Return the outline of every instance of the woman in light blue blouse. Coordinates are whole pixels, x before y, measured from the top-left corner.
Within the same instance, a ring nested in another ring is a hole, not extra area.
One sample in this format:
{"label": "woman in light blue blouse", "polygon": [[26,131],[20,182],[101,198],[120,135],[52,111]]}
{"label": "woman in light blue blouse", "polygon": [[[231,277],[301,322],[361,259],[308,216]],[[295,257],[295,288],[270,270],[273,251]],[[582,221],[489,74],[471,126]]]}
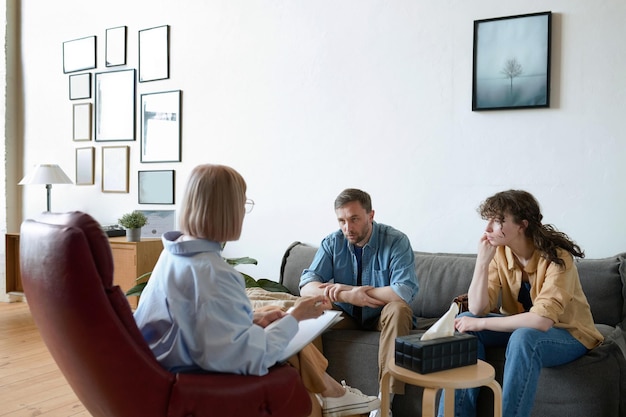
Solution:
{"label": "woman in light blue blouse", "polygon": [[[290,314],[279,310],[254,312],[245,291],[245,283],[241,274],[224,261],[220,251],[224,242],[237,240],[240,236],[247,203],[253,203],[246,199],[246,183],[238,172],[227,166],[206,164],[195,167],[187,184],[180,211],[180,231],[167,232],[163,236],[164,249],[144,290],[134,317],[144,337],[159,362],[166,368],[174,372],[189,372],[208,371],[255,375],[265,375],[277,362],[288,343],[296,335],[299,321],[319,316],[331,306],[326,296],[299,298]],[[291,361],[299,370],[304,383],[314,399],[313,416],[336,417],[369,412],[379,406],[378,398],[363,395],[360,391],[335,381],[326,372],[327,360],[310,344]]]}

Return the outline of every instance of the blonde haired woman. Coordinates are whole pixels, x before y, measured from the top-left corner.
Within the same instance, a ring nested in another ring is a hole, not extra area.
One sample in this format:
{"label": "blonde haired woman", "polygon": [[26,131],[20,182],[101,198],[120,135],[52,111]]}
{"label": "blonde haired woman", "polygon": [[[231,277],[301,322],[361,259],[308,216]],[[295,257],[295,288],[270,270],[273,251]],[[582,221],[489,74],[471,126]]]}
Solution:
{"label": "blonde haired woman", "polygon": [[[298,330],[298,322],[305,319],[317,317],[330,307],[330,303],[324,296],[299,299],[290,314],[277,309],[255,313],[245,291],[245,283],[242,275],[223,260],[221,253],[223,243],[239,239],[247,206],[251,209],[251,201],[246,199],[246,183],[238,172],[228,166],[207,164],[194,167],[187,184],[180,211],[180,231],[167,232],[163,236],[164,249],[144,290],[134,317],[144,337],[159,362],[172,372],[189,372],[208,371],[255,375],[265,375],[272,366],[276,364],[282,352]],[[377,398],[365,396],[358,390],[338,383],[325,372],[327,361],[313,346],[307,346],[300,354],[290,360],[299,370],[304,383],[313,398],[313,415],[336,417],[367,412],[380,406]]]}

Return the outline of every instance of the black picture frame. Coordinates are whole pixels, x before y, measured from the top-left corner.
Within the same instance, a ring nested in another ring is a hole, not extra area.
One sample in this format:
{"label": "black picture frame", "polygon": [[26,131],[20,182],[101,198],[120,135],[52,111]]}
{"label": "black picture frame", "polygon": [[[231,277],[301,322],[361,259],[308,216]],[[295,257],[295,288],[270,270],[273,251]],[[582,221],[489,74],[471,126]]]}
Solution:
{"label": "black picture frame", "polygon": [[63,72],[68,73],[96,68],[96,36],[90,36],[63,42]]}
{"label": "black picture frame", "polygon": [[126,65],[126,60],[127,54],[126,50],[127,40],[127,26],[118,26],[120,27],[108,28],[105,32],[105,66],[110,67]]}
{"label": "black picture frame", "polygon": [[548,108],[550,104],[551,19],[552,11],[478,20],[474,21],[472,111],[486,110],[542,108]]}
{"label": "black picture frame", "polygon": [[181,162],[181,132],[182,108],[181,104],[182,90],[177,90],[170,91],[142,94],[140,107],[141,121],[140,159],[141,163],[162,162]]}
{"label": "black picture frame", "polygon": [[175,170],[146,170],[144,171],[138,171],[138,204],[149,204],[170,205],[175,204]]}
{"label": "black picture frame", "polygon": [[139,82],[145,82],[165,79],[169,79],[169,56],[170,28],[168,24],[138,31],[139,55]]}
{"label": "black picture frame", "polygon": [[95,73],[95,141],[135,141],[135,136],[136,121],[135,112],[136,94],[135,69],[123,70]]}
{"label": "black picture frame", "polygon": [[90,99],[91,97],[91,88],[92,80],[91,73],[83,73],[77,74],[69,75],[69,100]]}

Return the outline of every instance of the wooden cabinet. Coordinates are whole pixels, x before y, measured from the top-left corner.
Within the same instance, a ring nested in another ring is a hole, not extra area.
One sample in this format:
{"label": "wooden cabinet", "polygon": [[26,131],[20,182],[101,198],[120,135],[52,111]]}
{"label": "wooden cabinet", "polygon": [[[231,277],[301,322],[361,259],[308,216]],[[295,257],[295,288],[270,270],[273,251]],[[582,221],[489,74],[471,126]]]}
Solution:
{"label": "wooden cabinet", "polygon": [[[119,285],[124,293],[136,284],[136,278],[148,272],[152,271],[163,248],[161,238],[149,238],[143,239],[139,242],[127,242],[125,237],[109,237],[114,263],[114,284]],[[6,293],[23,293],[19,267],[19,234],[10,233],[5,235],[6,245]],[[137,307],[138,297],[128,297],[132,308]]]}
{"label": "wooden cabinet", "polygon": [[15,233],[7,233],[5,236],[5,247],[6,251],[5,255],[6,267],[6,293],[23,293],[20,271],[19,260],[19,234]]}
{"label": "wooden cabinet", "polygon": [[[139,242],[130,242],[126,241],[126,237],[114,237],[109,239],[112,251],[114,264],[114,283],[120,286],[124,293],[136,284],[136,278],[148,272],[152,271],[163,248],[161,238],[151,238],[143,239]],[[132,308],[136,308],[139,297],[133,296],[128,298]]]}

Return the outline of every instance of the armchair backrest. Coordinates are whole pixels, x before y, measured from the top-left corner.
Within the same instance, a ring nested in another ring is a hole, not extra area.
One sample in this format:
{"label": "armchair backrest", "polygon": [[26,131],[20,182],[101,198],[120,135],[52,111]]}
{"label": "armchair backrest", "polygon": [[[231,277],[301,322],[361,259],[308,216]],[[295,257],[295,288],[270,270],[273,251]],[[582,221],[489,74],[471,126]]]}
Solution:
{"label": "armchair backrest", "polygon": [[73,390],[89,411],[96,416],[164,415],[175,377],[160,366],[138,331],[129,304],[120,288],[113,285],[113,260],[108,239],[98,223],[86,213],[74,212],[63,214],[46,213],[36,220],[27,220],[22,225],[20,239],[20,259],[23,287],[30,309],[44,341]]}

